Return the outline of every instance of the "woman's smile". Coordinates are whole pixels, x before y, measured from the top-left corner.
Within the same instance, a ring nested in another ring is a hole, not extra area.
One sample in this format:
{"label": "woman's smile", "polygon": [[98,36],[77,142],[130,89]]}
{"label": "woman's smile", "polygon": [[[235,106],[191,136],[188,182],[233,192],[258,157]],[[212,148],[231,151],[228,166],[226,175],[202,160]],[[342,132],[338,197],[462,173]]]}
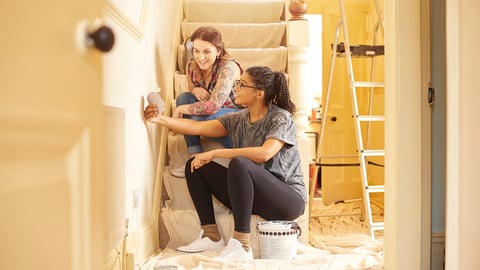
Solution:
{"label": "woman's smile", "polygon": [[219,53],[217,48],[210,42],[199,39],[195,39],[194,42],[193,52],[194,58],[200,69],[205,70],[209,69],[215,62],[216,58]]}

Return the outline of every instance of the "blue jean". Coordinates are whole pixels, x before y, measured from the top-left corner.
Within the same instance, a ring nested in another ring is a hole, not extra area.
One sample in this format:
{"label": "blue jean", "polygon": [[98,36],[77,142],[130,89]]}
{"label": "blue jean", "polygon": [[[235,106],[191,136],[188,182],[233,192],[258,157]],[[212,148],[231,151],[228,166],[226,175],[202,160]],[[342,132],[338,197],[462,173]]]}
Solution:
{"label": "blue jean", "polygon": [[[222,108],[214,114],[210,115],[188,115],[184,114],[183,118],[191,119],[197,121],[203,121],[215,119],[222,115],[232,112],[238,111],[240,109],[232,108]],[[203,151],[201,144],[200,136],[194,135],[183,135],[187,145],[187,149],[188,153],[199,153]],[[183,92],[177,97],[176,102],[176,106],[195,103],[200,101],[190,92]],[[221,143],[225,148],[232,148],[232,144],[230,138],[227,136],[223,137],[217,138],[208,138],[214,141]]]}

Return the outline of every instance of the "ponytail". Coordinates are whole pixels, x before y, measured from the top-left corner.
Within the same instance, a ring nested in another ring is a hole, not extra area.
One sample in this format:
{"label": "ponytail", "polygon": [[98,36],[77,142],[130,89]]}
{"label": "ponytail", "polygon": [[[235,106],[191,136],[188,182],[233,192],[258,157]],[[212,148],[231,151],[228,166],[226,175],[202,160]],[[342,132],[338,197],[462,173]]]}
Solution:
{"label": "ponytail", "polygon": [[274,92],[276,88],[276,93],[273,98],[271,103],[275,105],[288,111],[293,114],[296,110],[296,106],[295,105],[291,100],[291,99],[288,87],[288,82],[285,74],[281,72],[275,71],[274,74]]}
{"label": "ponytail", "polygon": [[256,88],[264,91],[265,95],[264,101],[267,106],[271,105],[275,105],[293,114],[296,110],[295,104],[291,101],[288,86],[288,82],[284,73],[277,71],[273,71],[269,68],[264,66],[254,66],[249,68],[245,71],[249,74],[252,79],[254,83]]}

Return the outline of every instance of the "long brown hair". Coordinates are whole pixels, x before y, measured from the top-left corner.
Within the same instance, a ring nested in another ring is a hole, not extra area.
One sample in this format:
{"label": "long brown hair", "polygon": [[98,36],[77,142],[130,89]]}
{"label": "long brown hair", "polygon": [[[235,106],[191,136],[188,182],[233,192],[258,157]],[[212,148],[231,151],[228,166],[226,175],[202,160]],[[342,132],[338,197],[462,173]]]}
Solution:
{"label": "long brown hair", "polygon": [[192,45],[189,52],[193,54],[193,41],[196,39],[200,39],[212,43],[217,49],[220,53],[219,60],[224,61],[231,59],[234,57],[225,49],[224,44],[221,33],[215,28],[210,26],[202,26],[195,30],[186,42],[191,42]]}

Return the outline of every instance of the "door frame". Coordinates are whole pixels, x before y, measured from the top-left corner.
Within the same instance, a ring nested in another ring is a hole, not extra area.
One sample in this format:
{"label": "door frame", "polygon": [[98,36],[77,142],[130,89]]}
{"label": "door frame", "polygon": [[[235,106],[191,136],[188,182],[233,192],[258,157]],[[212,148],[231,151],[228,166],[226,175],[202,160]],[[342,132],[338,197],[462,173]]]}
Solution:
{"label": "door frame", "polygon": [[[429,17],[429,1],[424,1],[420,4],[415,0],[384,1],[385,25],[385,46],[386,50],[385,59],[385,147],[386,151],[385,162],[385,228],[384,248],[385,252],[384,265],[385,269],[429,269],[430,253],[430,203],[431,191],[429,157],[431,148],[428,133],[429,131],[421,127],[430,126],[427,110],[428,103],[424,103],[424,95],[418,92],[426,87],[422,84],[429,76],[429,57],[425,50],[429,47],[426,32],[430,30],[422,25]],[[428,68],[423,64],[428,62]]]}

